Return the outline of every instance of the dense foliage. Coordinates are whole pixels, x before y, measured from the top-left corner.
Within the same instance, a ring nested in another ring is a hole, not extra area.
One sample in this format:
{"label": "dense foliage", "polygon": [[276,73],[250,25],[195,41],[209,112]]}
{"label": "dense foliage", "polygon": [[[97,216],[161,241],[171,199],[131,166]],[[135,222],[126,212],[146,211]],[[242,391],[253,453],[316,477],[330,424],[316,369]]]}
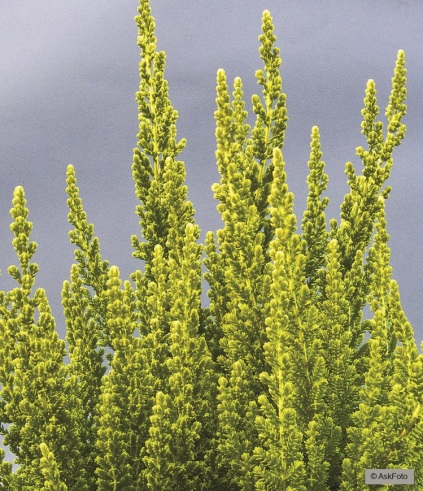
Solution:
{"label": "dense foliage", "polygon": [[[73,166],[67,168],[68,218],[73,227],[68,236],[76,248],[69,281],[63,283],[62,300],[67,326],[66,342],[60,339],[44,289],[33,289],[38,266],[32,260],[38,244],[32,242],[24,189],[19,185],[14,192],[11,229],[19,264],[8,269],[18,287],[0,294],[0,429],[5,444],[16,456],[16,472],[0,448],[0,489],[19,491],[140,491],[365,490],[364,468],[414,468],[416,490],[423,487],[423,356],[418,353],[413,331],[401,307],[397,282],[392,277],[384,207],[391,188],[385,184],[393,164],[392,153],[405,135],[405,53],[399,50],[386,114],[387,128],[379,121],[374,80],[368,81],[364,102],[362,130],[368,147],[355,150],[363,165],[360,174],[350,161],[346,165],[349,189],[341,206],[340,219],[327,221],[325,212],[329,199],[323,195],[328,183],[317,126],[311,130],[307,207],[298,228],[281,149],[288,118],[279,67],[281,63],[269,11],[263,13],[260,54],[264,67],[255,73],[263,94],[251,97],[256,126],[247,125],[241,78],[235,78],[231,101],[224,70],[217,72],[216,157],[221,180],[212,187],[225,226],[215,234],[208,231],[205,244],[197,244],[200,233],[192,203],[187,200],[184,163],[177,159],[187,140],[176,141],[177,111],[172,107],[164,74],[166,55],[156,50],[155,23],[148,0],[141,0],[136,19],[141,56],[138,104],[140,124],[132,167],[142,239],[132,236],[133,254],[144,266],[122,282],[119,269],[101,258],[99,241],[83,209]],[[201,306],[203,250],[210,307]],[[373,317],[363,320],[364,307],[369,306]],[[71,363],[63,363],[67,351]]]}

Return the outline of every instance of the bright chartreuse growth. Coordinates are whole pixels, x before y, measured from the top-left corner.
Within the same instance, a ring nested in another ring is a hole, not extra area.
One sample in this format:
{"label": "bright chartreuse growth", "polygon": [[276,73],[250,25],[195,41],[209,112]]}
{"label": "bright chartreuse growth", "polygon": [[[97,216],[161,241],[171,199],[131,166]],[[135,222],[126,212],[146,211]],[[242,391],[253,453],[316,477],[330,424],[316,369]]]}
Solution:
{"label": "bright chartreuse growth", "polygon": [[[67,326],[66,342],[60,339],[44,289],[33,289],[38,266],[32,260],[38,244],[32,242],[24,189],[19,185],[14,191],[11,228],[19,265],[8,269],[18,286],[0,294],[0,431],[18,466],[14,471],[0,448],[0,489],[19,491],[282,491],[370,490],[364,483],[365,468],[402,468],[415,470],[415,491],[423,488],[423,355],[419,354],[412,329],[402,309],[397,283],[392,278],[384,205],[391,188],[385,185],[393,164],[392,152],[405,136],[405,53],[399,50],[386,114],[387,128],[379,120],[374,80],[368,82],[364,101],[362,131],[367,143],[355,151],[363,164],[360,172],[349,162],[345,165],[350,190],[343,201],[339,220],[326,220],[327,182],[317,126],[311,129],[307,206],[298,232],[282,151],[288,118],[279,67],[281,63],[270,13],[264,10],[260,51],[263,67],[255,73],[263,93],[252,97],[255,127],[248,126],[241,79],[236,77],[231,99],[224,70],[217,72],[216,157],[221,180],[212,187],[224,225],[216,234],[208,231],[205,245],[198,243],[200,232],[192,202],[187,200],[184,162],[177,159],[187,142],[176,138],[177,111],[172,107],[164,74],[166,54],[156,50],[155,23],[148,0],[141,0],[137,18],[141,86],[136,94],[140,124],[132,166],[141,236],[131,236],[135,256],[144,266],[123,282],[118,267],[101,258],[99,241],[83,209],[73,166],[67,168],[70,239],[76,248],[69,279],[63,283],[62,300]],[[203,250],[210,307],[201,306]],[[363,321],[363,308],[369,305],[373,318]],[[71,363],[63,363],[67,352]]]}

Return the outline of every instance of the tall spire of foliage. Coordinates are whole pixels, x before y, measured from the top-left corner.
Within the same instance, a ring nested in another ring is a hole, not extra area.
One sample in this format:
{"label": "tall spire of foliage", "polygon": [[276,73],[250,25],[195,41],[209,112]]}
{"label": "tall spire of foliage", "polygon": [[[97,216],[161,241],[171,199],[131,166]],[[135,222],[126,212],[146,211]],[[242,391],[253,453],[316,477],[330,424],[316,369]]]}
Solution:
{"label": "tall spire of foliage", "polygon": [[108,262],[101,259],[99,240],[94,234],[94,226],[88,223],[76,183],[74,166],[69,165],[67,169],[67,193],[69,197],[67,201],[69,208],[68,220],[75,228],[69,232],[70,241],[76,245],[75,256],[77,263],[71,266],[70,281],[64,281],[62,292],[62,303],[64,310],[66,325],[66,336],[70,359],[69,372],[75,382],[73,387],[83,409],[83,418],[79,421],[80,427],[79,432],[84,443],[83,452],[85,469],[87,469],[86,486],[91,491],[95,491],[95,459],[96,455],[95,442],[97,435],[95,422],[102,380],[107,367],[103,365],[104,357],[104,346],[112,347],[106,321],[107,300],[104,295],[109,267]]}
{"label": "tall spire of foliage", "polygon": [[[305,256],[302,252],[303,246],[299,235],[295,234],[296,220],[293,210],[293,194],[288,191],[281,150],[275,149],[273,155],[273,181],[269,200],[272,224],[275,230],[275,236],[270,245],[270,255],[273,260],[270,311],[266,321],[267,341],[264,345],[264,353],[268,369],[260,374],[260,379],[268,391],[258,396],[261,414],[256,417],[255,423],[259,436],[259,445],[253,450],[259,464],[253,469],[257,480],[255,489],[296,489],[306,491],[305,482],[305,466],[302,448],[302,424],[297,401],[301,388],[305,389],[308,384],[308,360],[304,349],[305,339],[307,304],[309,292],[304,277]],[[303,368],[298,371],[298,363]]]}
{"label": "tall spire of foliage", "polygon": [[170,318],[169,313],[173,299],[168,291],[169,273],[168,260],[172,257],[178,264],[179,254],[184,245],[186,225],[194,222],[194,209],[191,202],[187,200],[187,187],[184,183],[186,174],[183,162],[175,159],[185,146],[186,139],[176,142],[176,121],[179,113],[172,106],[168,96],[168,84],[164,77],[166,57],[165,53],[156,51],[155,23],[148,0],[141,0],[135,20],[138,27],[138,45],[141,51],[140,72],[140,88],[136,95],[139,113],[139,125],[138,144],[134,151],[132,173],[135,183],[136,194],[141,203],[136,209],[140,221],[141,231],[145,241],[141,242],[135,235],[131,239],[135,249],[133,256],[142,260],[145,265],[144,272],[136,271],[130,276],[136,285],[136,307],[138,311],[142,341],[150,353],[151,372],[152,377],[157,379],[154,390],[159,390],[166,379],[165,361],[170,356],[169,345]]}
{"label": "tall spire of foliage", "polygon": [[310,159],[308,165],[310,170],[307,180],[309,191],[307,199],[307,206],[304,212],[302,221],[303,237],[307,245],[307,253],[306,277],[309,286],[316,287],[315,283],[318,282],[319,273],[325,265],[325,261],[328,243],[328,238],[326,218],[324,211],[330,201],[328,197],[321,197],[322,193],[326,190],[328,181],[328,175],[324,173],[325,162],[321,160],[322,155],[320,141],[319,127],[315,126],[312,128],[310,148],[311,147]]}
{"label": "tall spire of foliage", "polygon": [[[1,408],[0,421],[9,425],[8,429],[2,432],[5,436],[3,441],[18,458],[14,461],[20,466],[9,483],[19,489],[43,489],[45,464],[40,445],[48,446],[50,458],[55,461],[57,484],[67,484],[69,490],[84,489],[86,477],[81,458],[81,442],[77,434],[78,422],[81,416],[80,406],[72,391],[72,381],[68,379],[66,367],[63,362],[65,354],[65,342],[59,339],[54,319],[43,288],[38,288],[32,296],[38,265],[30,261],[38,245],[29,239],[33,224],[27,220],[28,211],[23,187],[19,186],[14,191],[13,206],[10,212],[14,220],[10,226],[15,236],[12,242],[18,257],[20,267],[10,266],[8,272],[19,286],[6,293],[1,293],[2,302],[0,324],[1,349],[0,360]],[[36,321],[35,314],[38,309],[39,315]]]}
{"label": "tall spire of foliage", "polygon": [[[144,242],[132,235],[133,256],[144,261],[144,273],[139,270],[130,275],[136,286],[132,294],[129,283],[124,283],[128,302],[123,311],[118,308],[119,297],[117,271],[113,270],[114,279],[109,280],[108,302],[115,307],[108,310],[107,325],[116,348],[110,372],[104,379],[100,408],[97,476],[102,490],[112,489],[116,482],[128,489],[146,488],[151,489],[205,489],[210,486],[212,464],[211,440],[214,433],[214,394],[213,370],[207,345],[201,333],[202,313],[199,298],[201,291],[201,271],[199,259],[203,247],[194,245],[199,236],[198,227],[194,227],[194,209],[187,197],[184,163],[175,159],[185,146],[186,141],[175,142],[177,113],[173,108],[168,97],[168,84],[164,77],[166,57],[164,52],[156,52],[155,22],[148,1],[142,0],[135,20],[139,30],[138,45],[141,49],[140,88],[136,95],[139,112],[139,135],[132,168],[136,194],[140,201],[137,210]],[[137,327],[140,337],[132,337]],[[122,385],[130,388],[122,393]]]}
{"label": "tall spire of foliage", "polygon": [[[187,187],[183,185],[185,178],[184,162],[174,160],[187,144],[185,138],[176,143],[176,121],[179,113],[172,107],[168,94],[168,83],[164,77],[166,58],[165,51],[156,52],[155,21],[151,14],[151,9],[148,0],[140,0],[139,14],[135,19],[138,29],[138,45],[141,51],[140,74],[140,86],[136,96],[139,114],[139,123],[138,144],[134,151],[132,170],[137,196],[141,203],[136,210],[140,220],[141,232],[146,241],[141,243],[135,235],[131,239],[135,249],[134,256],[146,262],[146,275],[150,274],[151,262],[155,244],[161,244],[167,258],[169,249],[176,245],[168,242],[171,229],[182,247],[186,223],[193,223],[194,210],[191,202],[185,201],[187,196]],[[178,214],[173,213],[176,209]]]}
{"label": "tall spire of foliage", "polygon": [[223,375],[219,381],[219,448],[221,455],[221,466],[233,485],[240,486],[244,489],[253,489],[254,484],[252,452],[257,440],[254,422],[257,411],[256,402],[262,386],[258,376],[265,368],[263,348],[270,282],[268,244],[272,237],[272,228],[268,216],[268,203],[273,167],[271,161],[273,149],[282,147],[287,120],[285,102],[279,68],[281,61],[278,48],[273,47],[276,39],[270,13],[266,10],[263,14],[260,55],[264,63],[264,70],[257,70],[256,77],[262,88],[263,102],[257,94],[252,97],[252,104],[256,119],[251,138],[247,138],[250,128],[245,122],[247,114],[244,107],[241,78],[237,77],[234,82],[233,102],[231,106],[224,69],[217,72],[217,109],[215,113],[217,148],[216,155],[221,181],[211,187],[220,203],[218,209],[225,224],[224,229],[218,231],[219,253],[213,233],[208,232],[206,250],[208,257],[204,262],[210,271],[205,276],[210,285],[210,317],[207,324],[207,335],[215,358],[219,363]]}
{"label": "tall spire of foliage", "polygon": [[395,146],[399,146],[405,134],[406,127],[401,121],[406,112],[406,106],[404,102],[406,95],[405,85],[406,81],[405,56],[403,51],[399,50],[396,63],[389,102],[385,113],[388,120],[387,135],[383,137],[383,123],[376,120],[379,110],[376,98],[376,86],[373,80],[368,81],[364,100],[365,106],[362,112],[364,119],[361,125],[363,134],[366,138],[368,146],[368,151],[361,146],[356,148],[356,154],[363,163],[363,175],[358,177],[351,161],[346,163],[346,172],[350,191],[346,196],[341,206],[341,221],[339,226],[335,220],[331,220],[331,237],[338,238],[343,254],[343,267],[346,271],[351,268],[357,251],[364,251],[369,244],[374,229],[375,217],[380,208],[379,196],[387,197],[391,190],[390,185],[383,189],[381,188],[389,176],[393,163],[392,153]]}

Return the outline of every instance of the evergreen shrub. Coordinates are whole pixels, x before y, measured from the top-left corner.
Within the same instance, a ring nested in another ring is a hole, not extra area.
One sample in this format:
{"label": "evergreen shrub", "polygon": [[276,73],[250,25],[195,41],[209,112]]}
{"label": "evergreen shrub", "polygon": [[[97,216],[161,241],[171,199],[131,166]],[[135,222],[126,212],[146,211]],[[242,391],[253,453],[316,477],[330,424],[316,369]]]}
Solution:
{"label": "evergreen shrub", "polygon": [[[136,19],[141,57],[139,90],[136,94],[140,122],[132,168],[142,238],[132,235],[133,255],[144,265],[123,282],[118,267],[101,258],[99,242],[82,206],[73,165],[66,169],[71,243],[77,248],[69,279],[63,283],[62,300],[67,327],[66,342],[59,338],[44,288],[33,288],[38,266],[32,260],[38,244],[32,242],[24,189],[19,185],[14,191],[11,228],[19,264],[7,270],[18,286],[0,293],[0,431],[18,466],[15,472],[0,448],[0,489],[18,491],[218,491],[283,490],[310,491],[388,489],[364,484],[364,470],[375,468],[415,469],[415,484],[407,489],[423,490],[423,355],[418,353],[412,328],[401,307],[398,286],[392,275],[384,206],[391,188],[385,185],[393,164],[392,152],[405,136],[406,76],[404,52],[399,50],[386,115],[387,126],[378,120],[375,81],[367,81],[361,129],[367,144],[355,150],[363,165],[359,172],[349,161],[345,168],[349,189],[341,205],[339,219],[327,220],[325,212],[329,199],[323,196],[328,183],[317,126],[311,130],[307,204],[298,230],[282,152],[287,113],[279,68],[281,63],[270,12],[264,10],[260,54],[264,67],[255,73],[263,94],[252,96],[255,127],[247,125],[242,80],[236,77],[231,99],[224,70],[217,71],[216,158],[221,180],[212,187],[224,225],[216,234],[208,231],[205,244],[198,244],[200,232],[192,202],[188,201],[184,162],[176,159],[187,143],[176,139],[177,111],[172,107],[164,74],[166,54],[156,50],[155,23],[148,0],[141,0]],[[203,250],[210,305],[207,309],[201,305]],[[371,307],[371,319],[362,319],[365,306]],[[71,363],[63,363],[67,351]]]}

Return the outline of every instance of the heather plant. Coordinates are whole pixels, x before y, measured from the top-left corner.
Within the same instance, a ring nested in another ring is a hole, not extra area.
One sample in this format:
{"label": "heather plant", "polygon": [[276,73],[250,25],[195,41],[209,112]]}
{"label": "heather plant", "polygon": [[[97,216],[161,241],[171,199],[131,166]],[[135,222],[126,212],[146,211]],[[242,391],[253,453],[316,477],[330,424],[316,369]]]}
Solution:
{"label": "heather plant", "polygon": [[[133,254],[143,265],[123,281],[118,267],[102,259],[99,242],[83,208],[73,165],[67,167],[69,239],[75,246],[75,261],[62,290],[67,345],[60,339],[44,289],[33,289],[38,266],[31,261],[38,245],[30,240],[31,225],[23,187],[16,187],[11,211],[13,239],[19,265],[8,270],[18,287],[0,293],[0,426],[3,442],[15,455],[16,472],[0,448],[0,490],[139,491],[367,490],[363,470],[374,468],[415,469],[415,491],[423,486],[423,355],[418,353],[413,331],[401,306],[398,285],[392,277],[385,208],[391,188],[385,185],[393,164],[393,150],[405,137],[405,53],[399,50],[386,115],[387,129],[378,118],[375,81],[369,80],[365,93],[362,130],[367,145],[355,150],[363,165],[359,172],[350,161],[346,165],[349,190],[341,204],[339,220],[326,218],[328,180],[317,126],[311,129],[307,204],[300,225],[293,211],[294,195],[289,191],[282,148],[288,119],[280,72],[281,60],[270,12],[264,11],[259,53],[264,67],[255,73],[263,94],[252,96],[255,127],[248,126],[241,78],[234,79],[232,101],[223,68],[217,72],[216,158],[221,180],[212,186],[224,228],[207,234],[205,244],[200,243],[193,204],[188,199],[184,161],[177,160],[187,141],[176,139],[177,111],[171,106],[165,74],[166,54],[156,50],[155,23],[148,0],[140,0],[136,21],[141,54],[139,90],[136,94],[140,121],[132,167],[141,237],[132,235]],[[201,256],[204,250],[210,306],[201,306],[202,281]],[[371,319],[363,319],[364,308],[370,307]]]}

